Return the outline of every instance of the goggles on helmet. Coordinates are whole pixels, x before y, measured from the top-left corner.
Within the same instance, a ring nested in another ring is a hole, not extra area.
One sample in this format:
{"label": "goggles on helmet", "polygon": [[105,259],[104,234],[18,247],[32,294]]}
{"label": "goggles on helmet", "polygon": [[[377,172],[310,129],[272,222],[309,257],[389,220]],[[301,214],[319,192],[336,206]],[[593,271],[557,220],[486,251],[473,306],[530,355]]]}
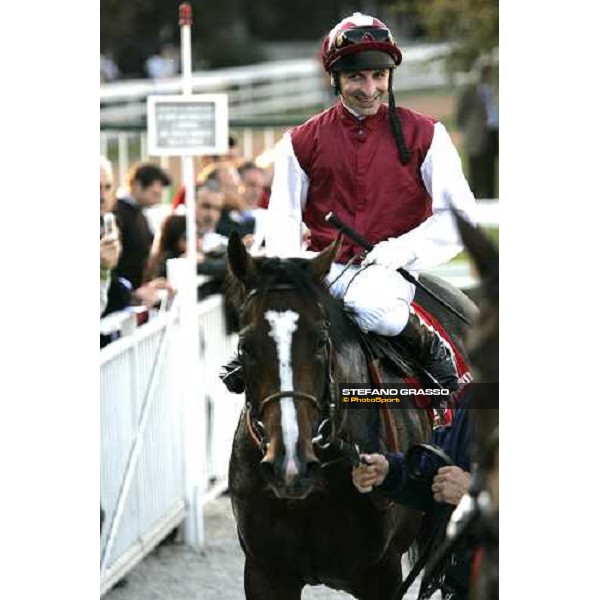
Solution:
{"label": "goggles on helmet", "polygon": [[384,28],[362,27],[356,27],[354,28],[345,30],[339,33],[335,39],[335,47],[339,49],[356,43],[372,41],[377,42],[381,42],[395,44],[392,34],[389,30]]}

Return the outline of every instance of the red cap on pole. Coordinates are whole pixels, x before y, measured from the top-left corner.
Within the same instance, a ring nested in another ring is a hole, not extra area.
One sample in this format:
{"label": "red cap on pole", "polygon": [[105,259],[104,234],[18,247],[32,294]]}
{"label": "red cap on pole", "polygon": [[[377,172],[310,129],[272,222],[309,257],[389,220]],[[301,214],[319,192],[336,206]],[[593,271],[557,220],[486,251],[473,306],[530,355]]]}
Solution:
{"label": "red cap on pole", "polygon": [[190,3],[186,2],[179,5],[179,26],[189,25],[193,24],[192,23],[192,8]]}
{"label": "red cap on pole", "polygon": [[186,206],[185,205],[186,191],[184,186],[182,185],[178,190],[174,196],[172,200],[172,211],[174,214],[180,205]]}

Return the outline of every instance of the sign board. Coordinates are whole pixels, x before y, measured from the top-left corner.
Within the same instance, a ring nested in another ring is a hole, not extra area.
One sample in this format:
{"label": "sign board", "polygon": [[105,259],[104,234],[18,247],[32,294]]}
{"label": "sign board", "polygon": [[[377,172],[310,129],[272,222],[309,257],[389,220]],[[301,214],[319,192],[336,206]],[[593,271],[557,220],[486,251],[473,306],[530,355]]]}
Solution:
{"label": "sign board", "polygon": [[228,151],[228,107],[226,94],[199,94],[178,96],[160,95],[148,96],[147,104],[148,154],[158,156],[182,156],[223,154]]}

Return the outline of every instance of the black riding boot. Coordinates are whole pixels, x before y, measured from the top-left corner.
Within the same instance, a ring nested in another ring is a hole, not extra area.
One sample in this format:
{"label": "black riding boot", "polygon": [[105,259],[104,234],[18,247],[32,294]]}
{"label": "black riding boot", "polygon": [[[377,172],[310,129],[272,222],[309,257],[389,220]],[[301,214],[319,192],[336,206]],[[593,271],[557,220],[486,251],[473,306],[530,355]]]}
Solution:
{"label": "black riding boot", "polygon": [[238,394],[243,393],[245,389],[245,381],[244,377],[243,366],[237,355],[227,364],[223,366],[223,370],[219,376],[229,391]]}
{"label": "black riding boot", "polygon": [[424,325],[415,313],[411,313],[407,325],[399,335],[395,338],[418,362],[442,387],[454,391],[459,387],[456,367],[449,350],[438,334]]}

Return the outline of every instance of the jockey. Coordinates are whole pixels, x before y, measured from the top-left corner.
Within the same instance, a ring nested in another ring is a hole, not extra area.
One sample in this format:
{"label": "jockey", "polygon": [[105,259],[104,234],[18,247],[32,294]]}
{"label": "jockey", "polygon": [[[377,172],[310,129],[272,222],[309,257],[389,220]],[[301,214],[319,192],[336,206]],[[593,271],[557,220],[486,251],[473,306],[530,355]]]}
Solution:
{"label": "jockey", "polygon": [[[463,249],[450,208],[454,207],[468,220],[473,222],[474,198],[462,171],[461,160],[443,124],[406,108],[396,107],[392,82],[395,68],[401,64],[402,54],[388,28],[379,19],[357,12],[339,22],[322,41],[321,60],[334,89],[341,98],[335,105],[286,133],[278,145],[267,218],[266,249],[268,255],[281,257],[310,256],[322,250],[337,237],[337,231],[324,220],[330,210],[376,246],[360,263],[362,248],[347,238],[327,278],[332,296],[343,299],[345,308],[363,331],[394,337],[441,386],[454,390],[458,387],[456,368],[450,351],[436,332],[425,326],[411,309],[416,287],[395,271],[402,266],[417,277],[419,271],[448,261]],[[221,377],[231,391],[243,391],[243,376],[239,364],[231,363]],[[303,252],[303,221],[311,234],[307,252]]]}

